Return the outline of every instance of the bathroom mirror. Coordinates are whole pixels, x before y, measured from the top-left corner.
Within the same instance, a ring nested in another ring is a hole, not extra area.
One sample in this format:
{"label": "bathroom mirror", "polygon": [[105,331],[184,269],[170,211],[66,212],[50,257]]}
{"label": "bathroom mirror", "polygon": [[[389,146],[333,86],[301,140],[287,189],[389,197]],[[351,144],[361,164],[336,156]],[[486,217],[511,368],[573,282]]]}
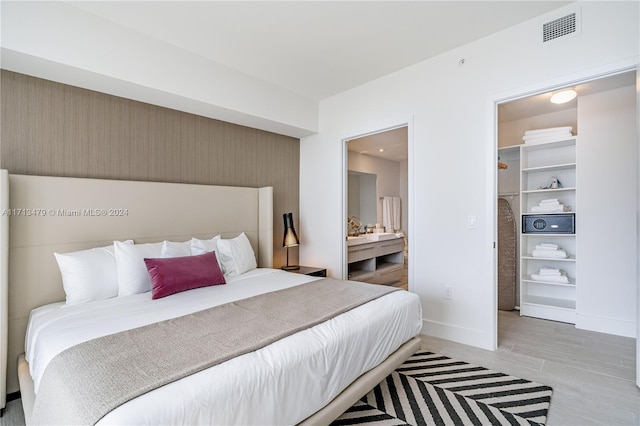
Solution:
{"label": "bathroom mirror", "polygon": [[354,216],[360,219],[363,224],[363,226],[369,224],[375,225],[377,221],[377,174],[364,173],[350,170],[348,172],[348,217]]}

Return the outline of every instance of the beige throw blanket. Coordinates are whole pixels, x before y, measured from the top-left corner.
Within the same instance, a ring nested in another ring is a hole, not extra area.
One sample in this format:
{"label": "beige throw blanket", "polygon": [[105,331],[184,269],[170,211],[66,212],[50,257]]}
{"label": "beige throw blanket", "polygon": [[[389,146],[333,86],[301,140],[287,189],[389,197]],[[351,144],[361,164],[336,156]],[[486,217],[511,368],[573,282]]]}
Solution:
{"label": "beige throw blanket", "polygon": [[37,395],[32,416],[32,424],[80,424],[93,425],[111,410],[142,394],[235,357],[261,348],[285,337],[318,324],[397,289],[389,287],[353,282],[324,279],[306,284],[237,301],[181,317],[102,337],[74,346],[57,355],[46,368]]}

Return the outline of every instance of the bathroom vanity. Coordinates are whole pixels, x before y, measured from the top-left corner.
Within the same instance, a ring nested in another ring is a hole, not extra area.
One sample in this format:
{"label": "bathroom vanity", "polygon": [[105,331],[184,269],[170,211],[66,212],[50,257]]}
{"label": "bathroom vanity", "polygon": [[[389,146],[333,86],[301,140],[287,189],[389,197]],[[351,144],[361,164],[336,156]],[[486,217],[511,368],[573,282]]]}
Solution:
{"label": "bathroom vanity", "polygon": [[374,233],[354,237],[352,236],[347,237],[348,253],[348,280],[361,281],[379,284],[389,284],[399,280],[403,273],[404,263],[404,238],[402,234],[386,233]]}

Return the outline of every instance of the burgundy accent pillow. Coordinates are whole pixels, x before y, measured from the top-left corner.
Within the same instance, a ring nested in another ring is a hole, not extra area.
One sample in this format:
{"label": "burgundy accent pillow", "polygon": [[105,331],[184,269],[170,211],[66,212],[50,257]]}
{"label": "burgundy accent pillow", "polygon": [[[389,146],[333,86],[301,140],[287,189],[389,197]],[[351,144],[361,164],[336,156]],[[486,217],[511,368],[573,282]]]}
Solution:
{"label": "burgundy accent pillow", "polygon": [[152,286],[152,299],[156,299],[168,296],[172,294],[201,287],[223,284],[226,284],[225,278],[219,267],[215,252],[211,252],[206,254],[191,256],[168,258],[146,258],[144,259],[150,278]]}

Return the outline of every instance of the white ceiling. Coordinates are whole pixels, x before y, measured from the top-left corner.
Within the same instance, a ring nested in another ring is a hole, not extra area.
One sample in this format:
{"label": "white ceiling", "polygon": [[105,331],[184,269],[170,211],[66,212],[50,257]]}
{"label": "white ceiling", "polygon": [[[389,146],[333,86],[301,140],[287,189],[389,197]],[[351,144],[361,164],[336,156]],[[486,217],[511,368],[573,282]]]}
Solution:
{"label": "white ceiling", "polygon": [[[540,115],[577,107],[577,103],[580,96],[588,95],[599,92],[636,84],[636,71],[630,71],[611,76],[608,76],[566,87],[574,89],[578,93],[578,97],[568,103],[562,104],[552,104],[549,100],[551,96],[554,92],[543,93],[508,102],[504,103],[498,105],[499,116],[499,122],[504,122],[534,116]],[[554,91],[558,91],[565,88],[558,88]]]}
{"label": "white ceiling", "polygon": [[247,75],[276,85],[311,99],[320,100],[419,62],[441,53],[566,5],[567,1],[274,1],[84,1],[67,3],[88,12],[229,67]]}
{"label": "white ceiling", "polygon": [[393,161],[402,161],[408,159],[408,127],[402,127],[362,137],[348,141],[347,147],[349,151],[355,152]]}

